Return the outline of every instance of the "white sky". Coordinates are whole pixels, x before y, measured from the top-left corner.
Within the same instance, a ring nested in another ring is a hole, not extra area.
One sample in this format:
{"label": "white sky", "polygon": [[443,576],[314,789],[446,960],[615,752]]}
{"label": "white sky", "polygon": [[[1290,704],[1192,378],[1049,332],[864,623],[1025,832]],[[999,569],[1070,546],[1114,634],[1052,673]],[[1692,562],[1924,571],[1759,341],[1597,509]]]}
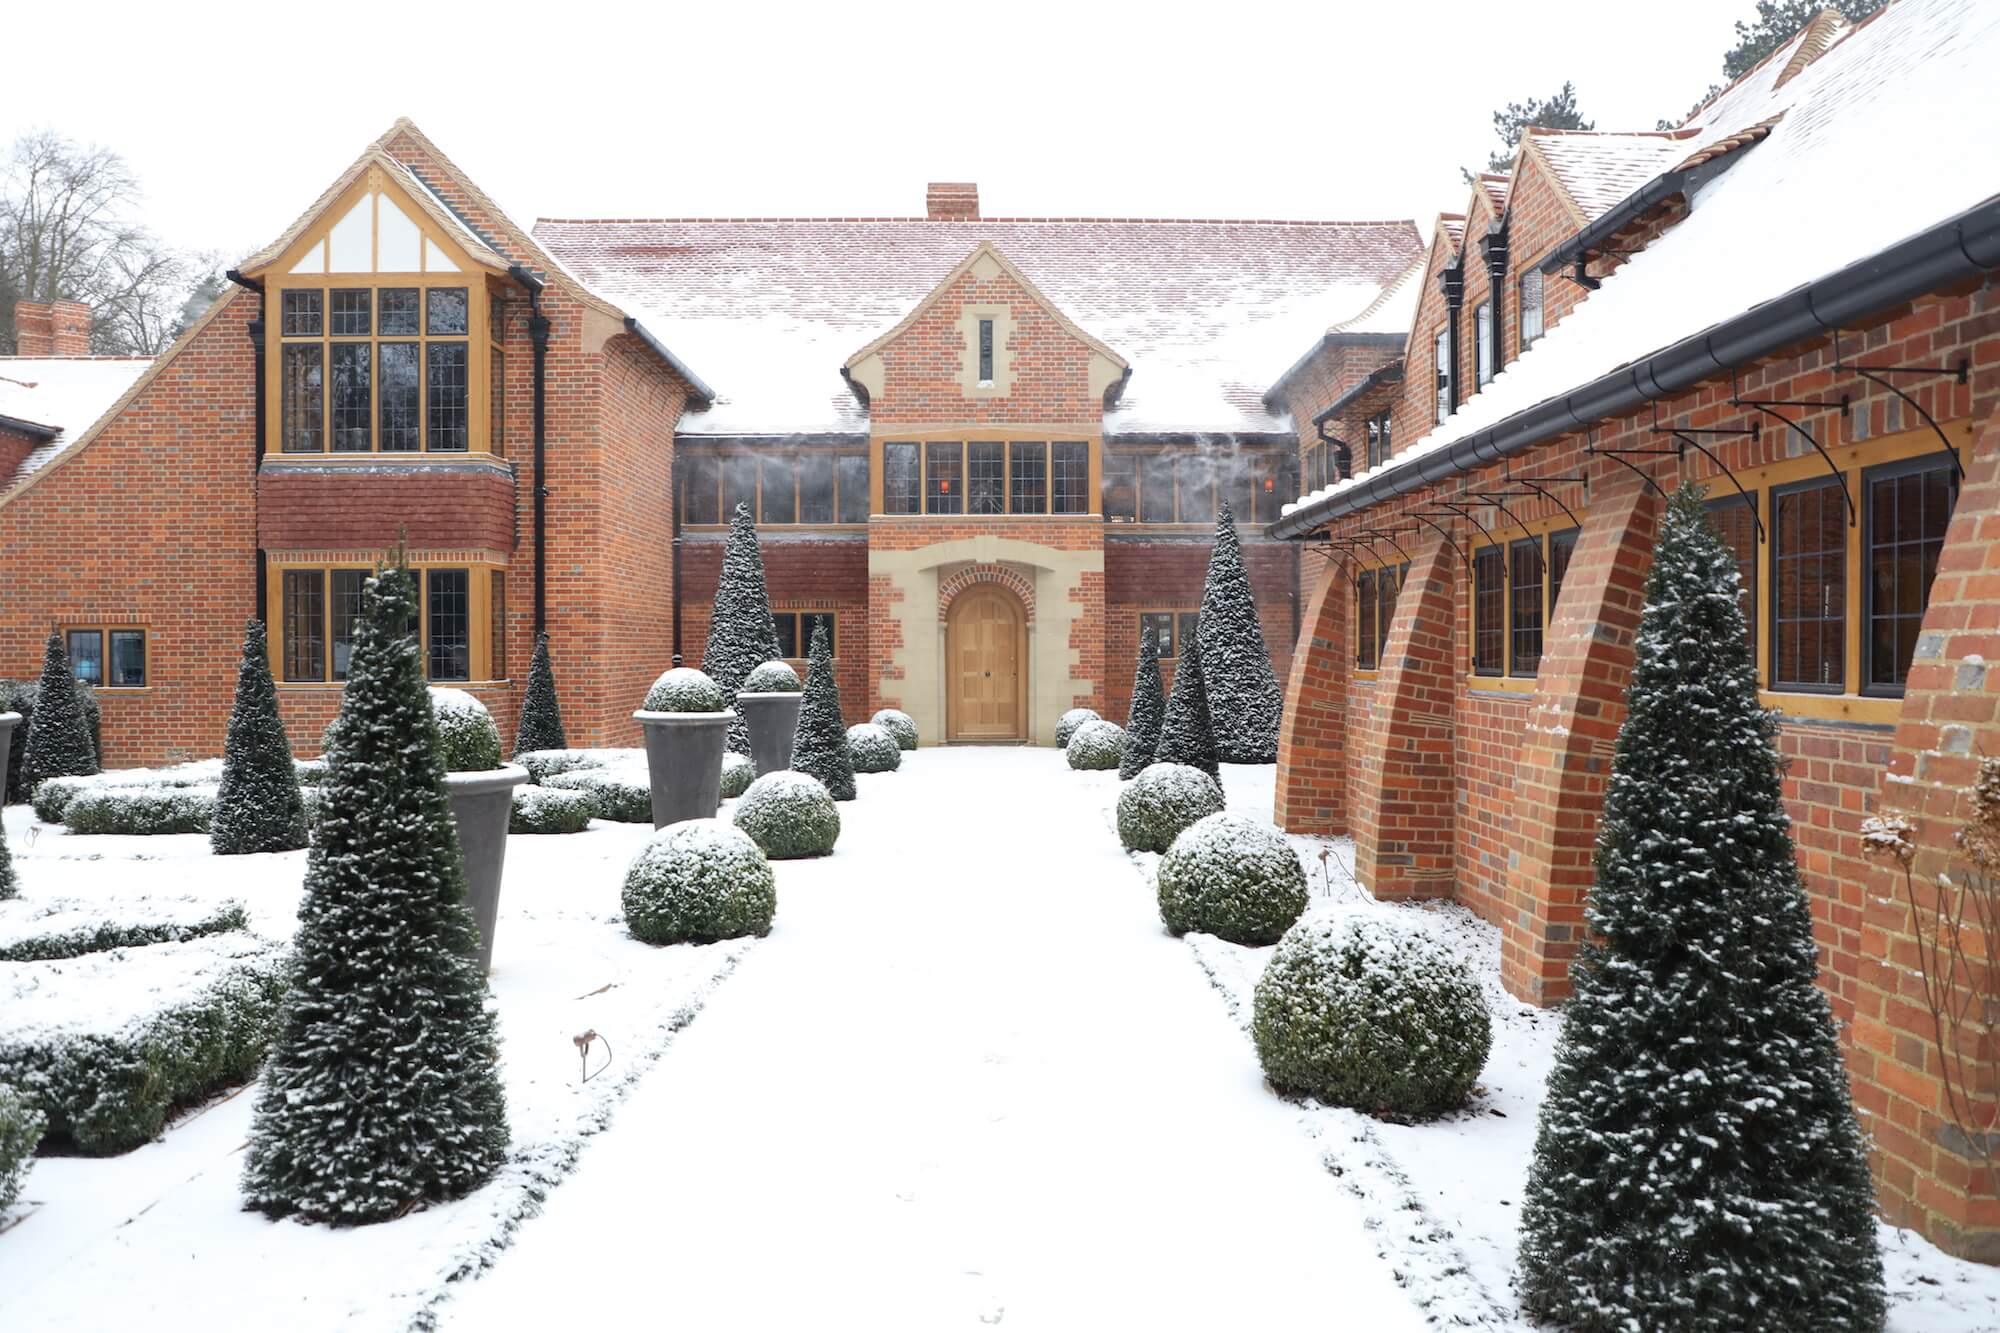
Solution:
{"label": "white sky", "polygon": [[976,180],[986,214],[1416,219],[1421,228],[1467,199],[1456,169],[1484,161],[1494,107],[1576,82],[1583,111],[1602,129],[1643,129],[1684,112],[1712,81],[1752,0],[1683,0],[1668,9],[1618,0],[1306,0],[1234,0],[1197,7],[1089,3],[783,5],[544,3],[534,6],[403,3],[133,5],[23,3],[7,18],[0,137],[43,126],[122,151],[148,188],[148,223],[166,240],[239,258],[272,238],[398,115],[409,115],[525,225],[538,216],[921,214],[927,180]]}

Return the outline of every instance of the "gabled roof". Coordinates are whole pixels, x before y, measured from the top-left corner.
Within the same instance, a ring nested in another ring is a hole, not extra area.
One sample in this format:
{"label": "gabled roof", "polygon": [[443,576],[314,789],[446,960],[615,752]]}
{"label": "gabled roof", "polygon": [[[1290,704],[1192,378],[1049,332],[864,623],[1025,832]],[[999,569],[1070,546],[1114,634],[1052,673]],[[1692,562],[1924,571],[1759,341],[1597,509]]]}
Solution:
{"label": "gabled roof", "polygon": [[[1386,477],[1456,443],[1551,406],[1604,377],[1628,375],[1645,358],[1852,266],[1867,264],[1892,247],[1994,199],[2000,184],[2000,101],[1985,94],[1991,70],[2000,66],[2000,7],[1980,0],[1899,0],[1853,30],[1781,87],[1769,71],[1789,63],[1785,50],[1705,109],[1721,108],[1723,119],[1699,128],[1699,142],[1719,141],[1747,125],[1769,125],[1763,145],[1729,170],[1692,187],[1689,215],[1605,278],[1602,287],[1512,362],[1452,417],[1381,466],[1299,499],[1276,526],[1292,533],[1341,508],[1341,493],[1365,484],[1378,494]],[[1773,219],[1811,219],[1811,225],[1774,225]]]}
{"label": "gabled roof", "polygon": [[444,200],[405,165],[388,154],[379,140],[369,146],[278,238],[237,264],[239,272],[252,275],[273,263],[306,233],[371,166],[380,168],[428,218],[434,226],[454,238],[473,261],[491,271],[505,272],[510,262],[445,204]]}
{"label": "gabled roof", "polygon": [[1477,175],[1476,179],[1479,187],[1484,191],[1496,218],[1504,214],[1511,186],[1511,174],[1484,172]]}
{"label": "gabled roof", "polygon": [[1420,253],[1413,258],[1407,267],[1367,306],[1350,318],[1335,324],[1327,331],[1332,334],[1407,334],[1413,322],[1425,268],[1425,257]]}
{"label": "gabled roof", "polygon": [[41,440],[12,476],[0,475],[0,488],[32,474],[96,424],[154,362],[150,357],[100,357],[46,358],[0,357],[0,428],[10,428]]}
{"label": "gabled roof", "polygon": [[1075,338],[1122,369],[1129,368],[1129,363],[1114,350],[1080,327],[1009,261],[1003,252],[990,241],[983,240],[897,323],[842,362],[842,370],[851,369],[864,358],[878,353],[906,331],[928,310],[944,298],[955,283],[975,268],[983,258],[989,258],[1047,314]]}
{"label": "gabled roof", "polygon": [[1535,152],[1548,166],[1554,179],[1577,207],[1583,221],[1591,221],[1604,214],[1645,183],[1673,167],[1688,151],[1686,140],[1692,136],[1679,132],[1618,133],[1554,130],[1531,127],[1523,135],[1523,150]]}
{"label": "gabled roof", "polygon": [[1063,316],[1130,363],[1131,379],[1105,417],[1107,432],[1284,432],[1289,424],[1260,401],[1270,379],[1330,324],[1365,309],[1421,249],[1413,223],[1038,218],[541,220],[535,237],[568,271],[627,306],[703,365],[721,366],[720,397],[710,409],[682,417],[683,435],[866,434],[868,415],[838,373],[860,347],[897,324],[981,244],[990,245]]}

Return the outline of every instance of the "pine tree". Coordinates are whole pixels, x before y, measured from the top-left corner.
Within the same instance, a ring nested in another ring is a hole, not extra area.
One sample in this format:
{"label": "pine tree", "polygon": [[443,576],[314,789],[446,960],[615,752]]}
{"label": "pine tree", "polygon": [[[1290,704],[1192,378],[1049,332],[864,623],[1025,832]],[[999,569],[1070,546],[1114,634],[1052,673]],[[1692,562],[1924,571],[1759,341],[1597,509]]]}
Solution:
{"label": "pine tree", "polygon": [[86,715],[60,634],[52,630],[47,641],[34,710],[28,720],[22,771],[22,786],[29,795],[40,782],[52,777],[97,774],[100,770]]}
{"label": "pine tree", "polygon": [[1157,641],[1150,626],[1142,632],[1140,656],[1136,670],[1131,703],[1121,753],[1120,780],[1132,779],[1154,760],[1166,706],[1158,664]]}
{"label": "pine tree", "polygon": [[1215,741],[1219,759],[1231,763],[1260,764],[1276,763],[1283,696],[1270,661],[1231,511],[1226,501],[1220,506],[1216,538],[1208,568],[1195,637],[1199,641],[1210,715],[1228,718],[1231,727]]}
{"label": "pine tree", "polygon": [[1184,639],[1173,688],[1153,753],[1153,761],[1191,765],[1219,779],[1218,756],[1205,680],[1202,650],[1198,636]]}
{"label": "pine tree", "polygon": [[808,672],[794,740],[792,768],[819,779],[838,802],[856,799],[857,791],[833,667],[831,637],[824,619],[815,626],[811,645]]}
{"label": "pine tree", "polygon": [[558,750],[567,748],[549,653],[547,633],[538,633],[536,640],[515,743],[515,753],[539,750]]}
{"label": "pine tree", "polygon": [[392,1219],[420,1202],[457,1198],[487,1181],[503,1161],[508,1141],[496,1026],[476,959],[477,943],[418,646],[410,631],[418,601],[411,574],[393,567],[368,582],[330,758],[322,817],[308,865],[282,1029],[265,1068],[251,1131],[244,1181],[246,1200],[266,1213],[352,1224]]}
{"label": "pine tree", "polygon": [[211,830],[211,848],[215,854],[224,855],[295,850],[307,846],[307,829],[297,772],[280,715],[271,672],[264,623],[254,618],[247,623],[235,700],[225,742],[224,764]]}
{"label": "pine tree", "polygon": [[[780,656],[775,624],[770,608],[756,527],[747,504],[739,504],[732,518],[701,668],[724,690],[727,706],[734,709],[736,696],[746,675],[757,666]],[[747,723],[739,713],[730,725],[729,750],[747,755],[750,751]]]}
{"label": "pine tree", "polygon": [[1762,710],[1739,602],[1736,560],[1704,519],[1697,487],[1682,487],[1659,532],[1598,840],[1587,940],[1576,962],[1524,1202],[1521,1252],[1523,1307],[1537,1319],[1575,1330],[1879,1330],[1885,1307],[1871,1183],[1828,1000],[1816,984],[1817,954],[1782,797],[1775,714]]}

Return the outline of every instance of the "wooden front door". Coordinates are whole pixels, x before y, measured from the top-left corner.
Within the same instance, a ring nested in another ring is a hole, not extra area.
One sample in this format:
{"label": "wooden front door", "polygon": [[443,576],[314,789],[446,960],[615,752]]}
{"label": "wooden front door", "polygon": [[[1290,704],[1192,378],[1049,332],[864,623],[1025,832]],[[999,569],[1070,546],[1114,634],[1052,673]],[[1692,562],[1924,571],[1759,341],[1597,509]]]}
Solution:
{"label": "wooden front door", "polygon": [[947,733],[949,739],[1008,740],[1024,738],[1026,675],[1025,626],[1021,604],[1011,592],[994,585],[978,585],[962,593],[951,605],[946,636]]}

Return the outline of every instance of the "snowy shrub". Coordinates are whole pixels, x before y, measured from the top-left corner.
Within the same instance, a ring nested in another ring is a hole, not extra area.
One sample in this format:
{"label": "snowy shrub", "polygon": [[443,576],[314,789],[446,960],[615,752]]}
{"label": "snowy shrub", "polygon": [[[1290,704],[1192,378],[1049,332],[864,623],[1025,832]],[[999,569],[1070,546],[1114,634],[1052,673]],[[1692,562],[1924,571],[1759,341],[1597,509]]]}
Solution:
{"label": "snowy shrub", "polygon": [[672,824],[654,834],[630,864],[622,889],[622,904],[628,927],[635,937],[653,944],[699,943],[769,933],[776,905],[775,878],[764,854],[749,836],[721,819],[695,819]]}
{"label": "snowy shrub", "polygon": [[750,757],[728,750],[723,757],[720,790],[720,798],[725,799],[734,799],[742,795],[756,777],[755,766]]}
{"label": "snowy shrub", "polygon": [[768,773],[756,779],[744,793],[734,812],[735,824],[751,837],[767,856],[778,860],[820,856],[832,851],[842,825],[837,805],[823,784],[810,775],[789,770]]}
{"label": "snowy shrub", "polygon": [[919,733],[913,718],[903,711],[885,708],[876,712],[870,720],[874,724],[882,727],[895,737],[900,748],[907,751],[913,751],[919,748]]}
{"label": "snowy shrub", "polygon": [[62,818],[69,831],[80,834],[158,835],[208,832],[216,809],[218,790],[215,786],[185,787],[123,786],[90,788],[68,801]]}
{"label": "snowy shrub", "polygon": [[218,855],[239,855],[292,851],[307,846],[308,835],[298,773],[280,714],[263,622],[252,618],[247,622],[234,701],[225,740],[224,761],[210,831],[211,850]]}
{"label": "snowy shrub", "polygon": [[1218,507],[1216,533],[1195,632],[1208,711],[1229,723],[1214,739],[1220,761],[1266,765],[1275,762],[1284,697],[1270,660],[1230,508],[1226,499]]}
{"label": "snowy shrub", "polygon": [[63,823],[71,800],[88,791],[144,787],[160,789],[215,787],[223,770],[217,761],[207,762],[157,769],[116,770],[101,775],[57,777],[45,780],[35,791],[33,805],[37,818],[46,823]]}
{"label": "snowy shrub", "polygon": [[834,677],[831,634],[828,622],[822,619],[814,628],[809,653],[807,683],[794,736],[791,764],[793,770],[816,778],[836,801],[855,800],[858,793],[846,738],[844,718]]}
{"label": "snowy shrub", "polygon": [[582,769],[551,775],[542,785],[555,789],[586,792],[591,796],[595,817],[617,822],[651,824],[652,814],[650,777],[644,768],[628,768],[616,769]]}
{"label": "snowy shrub", "polygon": [[1088,708],[1073,708],[1062,714],[1057,723],[1055,731],[1055,745],[1059,748],[1066,748],[1077,730],[1086,723],[1101,720],[1099,714]]}
{"label": "snowy shrub", "polygon": [[[32,786],[22,776],[26,744],[40,690],[39,680],[0,679],[0,712],[15,712],[23,717],[14,732],[7,765],[5,803],[21,803],[29,800]],[[92,738],[93,752],[100,755],[101,711],[93,690],[80,685],[76,692],[84,710],[88,729]]]}
{"label": "snowy shrub", "polygon": [[895,771],[899,768],[901,749],[895,737],[885,728],[872,723],[861,723],[848,728],[846,734],[847,744],[853,770],[858,773],[871,773]]}
{"label": "snowy shrub", "polygon": [[13,866],[4,830],[4,825],[0,825],[0,901],[10,900],[19,896],[19,878]]}
{"label": "snowy shrub", "polygon": [[1124,739],[1124,730],[1116,724],[1099,719],[1086,721],[1073,732],[1065,748],[1066,760],[1072,769],[1085,770],[1116,769],[1119,765]]}
{"label": "snowy shrub", "polygon": [[487,707],[474,696],[462,690],[432,686],[428,691],[437,726],[439,755],[448,771],[492,770],[502,766],[501,740],[495,723]]}
{"label": "snowy shrub", "polygon": [[1140,653],[1135,673],[1131,702],[1119,769],[1121,780],[1132,780],[1153,762],[1167,707],[1159,669],[1157,644],[1153,629],[1147,628],[1142,631]]}
{"label": "snowy shrub", "polygon": [[535,783],[546,784],[549,778],[558,774],[609,767],[621,762],[644,764],[644,750],[549,749],[516,753],[514,762],[527,770]]}
{"label": "snowy shrub", "polygon": [[1284,934],[1254,992],[1252,1033],[1264,1071],[1274,1088],[1365,1111],[1427,1118],[1462,1106],[1486,1060],[1491,1044],[1490,1019],[1480,987],[1468,967],[1430,933],[1410,923],[1373,916],[1351,916],[1336,922],[1322,917],[1302,921]]}
{"label": "snowy shrub", "polygon": [[725,710],[726,698],[723,688],[701,671],[693,668],[675,667],[661,674],[647,692],[643,706],[645,711],[668,713],[717,713]]}
{"label": "snowy shrub", "polygon": [[0,1083],[0,1215],[4,1214],[16,1199],[35,1150],[46,1130],[47,1118],[19,1092]]}
{"label": "snowy shrub", "polygon": [[251,1075],[276,1031],[286,972],[283,947],[243,932],[230,932],[189,941],[96,953],[75,959],[0,964],[0,1081],[16,1088],[48,1118],[48,1135],[95,1156],[126,1151],[155,1137],[172,1108]]}
{"label": "snowy shrub", "polygon": [[595,801],[589,792],[524,784],[513,789],[509,832],[516,834],[566,834],[584,831],[595,811]]}
{"label": "snowy shrub", "polygon": [[1145,767],[1121,793],[1117,808],[1117,825],[1122,844],[1131,851],[1165,852],[1181,832],[1203,817],[1224,811],[1225,802],[1218,783],[1200,770],[1181,764],[1157,763]]}
{"label": "snowy shrub", "polygon": [[111,903],[100,900],[59,898],[14,903],[0,910],[0,962],[42,961],[77,957],[91,953],[170,942],[180,942],[246,928],[248,916],[242,903],[235,901],[212,902],[191,898],[163,899],[123,898]]}
{"label": "snowy shrub", "polygon": [[32,713],[24,716],[25,736],[14,741],[23,751],[21,782],[31,792],[43,780],[59,776],[96,774],[100,767],[90,708],[96,703],[87,690],[76,683],[60,634],[51,629]]}
{"label": "snowy shrub", "polygon": [[796,671],[787,663],[781,660],[771,660],[763,663],[752,669],[742,682],[739,693],[801,693],[804,687]]}
{"label": "snowy shrub", "polygon": [[323,785],[328,778],[329,766],[325,758],[306,760],[293,760],[298,782],[301,787],[315,787]]}
{"label": "snowy shrub", "polygon": [[1158,901],[1163,921],[1172,933],[1205,932],[1239,945],[1260,946],[1274,944],[1299,917],[1308,904],[1307,880],[1286,836],[1274,826],[1231,813],[1215,813],[1200,818],[1176,837],[1157,867]]}
{"label": "snowy shrub", "polygon": [[566,739],[555,684],[546,633],[537,633],[514,746],[517,753],[524,751],[560,750],[566,748]]}

